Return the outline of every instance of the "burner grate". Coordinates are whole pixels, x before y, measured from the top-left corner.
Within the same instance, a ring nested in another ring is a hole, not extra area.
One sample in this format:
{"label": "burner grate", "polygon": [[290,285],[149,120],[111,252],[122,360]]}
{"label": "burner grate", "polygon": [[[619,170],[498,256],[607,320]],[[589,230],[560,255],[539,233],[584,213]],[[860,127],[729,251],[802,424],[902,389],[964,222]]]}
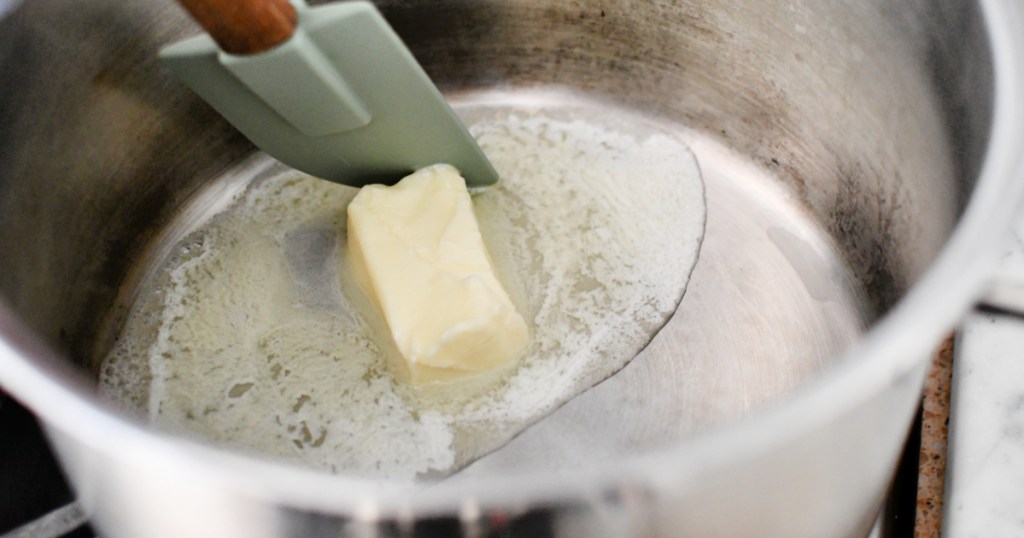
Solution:
{"label": "burner grate", "polygon": [[33,416],[16,402],[0,392],[0,538],[92,538],[96,535],[86,523],[86,518],[76,503],[42,432]]}

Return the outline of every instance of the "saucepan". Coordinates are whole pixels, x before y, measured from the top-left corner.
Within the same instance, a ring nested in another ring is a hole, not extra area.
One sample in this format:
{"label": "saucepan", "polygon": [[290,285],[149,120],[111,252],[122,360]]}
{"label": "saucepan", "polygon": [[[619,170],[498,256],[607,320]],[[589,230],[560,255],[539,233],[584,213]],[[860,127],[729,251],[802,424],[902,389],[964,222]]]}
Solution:
{"label": "saucepan", "polygon": [[156,432],[97,397],[95,356],[109,341],[108,324],[123,318],[123,292],[143,256],[194,197],[256,152],[250,144],[157,64],[158,48],[199,30],[167,0],[33,0],[4,17],[0,31],[0,384],[41,418],[80,500],[104,536],[762,536],[865,537],[883,499],[916,406],[932,350],[987,290],[995,289],[996,251],[1024,195],[1024,8],[1014,0],[812,1],[380,0],[379,8],[453,103],[470,96],[544,93],[568,101],[584,99],[672,124],[693,150],[705,175],[707,232],[689,287],[675,316],[625,369],[564,405],[505,446],[448,479],[402,488],[285,465]]}

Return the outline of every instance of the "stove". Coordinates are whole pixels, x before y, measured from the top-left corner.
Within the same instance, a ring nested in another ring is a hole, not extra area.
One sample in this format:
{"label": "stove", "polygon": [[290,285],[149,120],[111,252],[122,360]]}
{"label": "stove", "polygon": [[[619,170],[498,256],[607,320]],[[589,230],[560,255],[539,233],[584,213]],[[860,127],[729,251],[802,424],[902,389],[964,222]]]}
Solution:
{"label": "stove", "polygon": [[0,538],[91,538],[96,536],[74,498],[35,418],[15,401],[0,392]]}

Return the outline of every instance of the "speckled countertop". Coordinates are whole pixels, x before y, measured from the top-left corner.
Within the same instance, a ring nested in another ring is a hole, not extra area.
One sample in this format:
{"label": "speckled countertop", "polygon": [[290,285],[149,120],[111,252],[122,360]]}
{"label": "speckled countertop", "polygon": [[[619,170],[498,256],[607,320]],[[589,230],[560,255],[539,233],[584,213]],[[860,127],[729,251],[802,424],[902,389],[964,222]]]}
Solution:
{"label": "speckled countertop", "polygon": [[[942,517],[942,536],[950,538],[995,538],[1024,536],[1024,320],[986,313],[973,313],[967,317],[958,333],[954,360],[945,495]],[[1024,279],[1024,224],[1017,227],[1015,240],[1007,249],[1002,262],[1010,275]]]}
{"label": "speckled countertop", "polygon": [[954,349],[953,339],[949,338],[938,350],[925,383],[921,421],[921,439],[918,456],[919,467],[914,532],[915,538],[930,538],[940,536],[947,457],[947,441],[949,408]]}

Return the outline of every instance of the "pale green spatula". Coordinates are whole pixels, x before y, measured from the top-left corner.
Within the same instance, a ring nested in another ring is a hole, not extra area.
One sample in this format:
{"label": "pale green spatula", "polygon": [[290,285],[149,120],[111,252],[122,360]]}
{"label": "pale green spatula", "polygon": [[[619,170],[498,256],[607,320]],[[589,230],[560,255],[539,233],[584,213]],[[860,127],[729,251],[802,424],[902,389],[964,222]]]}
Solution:
{"label": "pale green spatula", "polygon": [[372,183],[392,183],[420,167],[443,162],[456,166],[471,187],[496,183],[498,174],[433,83],[371,2],[359,0],[309,7],[297,0],[178,0],[209,33],[169,45],[159,56],[181,79],[262,150],[291,167],[323,179],[354,186]]}

